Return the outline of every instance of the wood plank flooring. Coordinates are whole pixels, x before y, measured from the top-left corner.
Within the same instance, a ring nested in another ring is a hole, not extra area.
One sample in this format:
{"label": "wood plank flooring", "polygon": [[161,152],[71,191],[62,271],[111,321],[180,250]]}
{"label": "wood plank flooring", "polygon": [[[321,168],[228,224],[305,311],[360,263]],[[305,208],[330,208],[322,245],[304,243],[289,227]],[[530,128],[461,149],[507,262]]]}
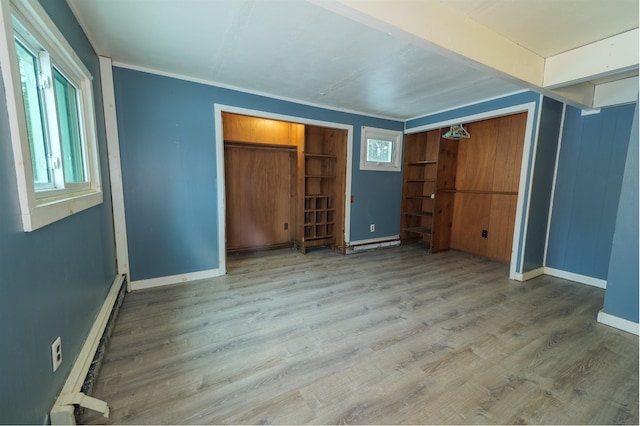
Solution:
{"label": "wood plank flooring", "polygon": [[508,424],[638,424],[638,337],[595,322],[603,302],[604,290],[546,276],[522,283],[507,280],[507,265],[455,251],[428,255],[423,246],[413,245],[343,256],[322,248],[304,255],[289,249],[229,257],[227,276],[126,295],[93,395],[110,403],[111,413],[109,420],[87,411],[81,423],[148,424]]}

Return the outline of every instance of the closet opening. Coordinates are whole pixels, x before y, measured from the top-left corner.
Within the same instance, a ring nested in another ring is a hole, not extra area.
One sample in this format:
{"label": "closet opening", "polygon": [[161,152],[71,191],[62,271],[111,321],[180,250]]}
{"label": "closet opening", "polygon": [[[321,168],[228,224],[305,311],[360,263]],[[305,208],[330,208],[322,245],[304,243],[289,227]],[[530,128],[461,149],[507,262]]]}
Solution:
{"label": "closet opening", "polygon": [[520,113],[463,123],[470,137],[458,140],[449,140],[441,137],[451,130],[448,126],[406,135],[401,226],[401,240],[405,243],[421,241],[429,247],[430,252],[454,249],[490,258],[508,263],[512,262],[514,234],[518,202],[523,151],[527,125],[527,112]]}
{"label": "closet opening", "polygon": [[347,130],[258,117],[222,111],[222,122],[224,147],[225,195],[225,250],[227,254],[290,247],[298,249],[304,254],[311,247],[328,246],[343,252],[345,245],[345,200],[346,182]]}

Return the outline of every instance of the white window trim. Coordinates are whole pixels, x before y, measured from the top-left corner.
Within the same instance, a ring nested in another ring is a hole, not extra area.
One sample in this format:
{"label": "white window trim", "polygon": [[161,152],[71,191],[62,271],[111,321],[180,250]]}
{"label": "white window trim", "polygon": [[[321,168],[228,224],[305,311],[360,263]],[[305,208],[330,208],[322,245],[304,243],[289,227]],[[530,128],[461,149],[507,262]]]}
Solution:
{"label": "white window trim", "polygon": [[[41,6],[36,0],[0,1],[0,61],[7,99],[7,106],[16,173],[18,192],[24,231],[29,232],[42,227],[103,202],[97,146],[97,136],[91,74]],[[77,192],[61,191],[52,196],[45,198],[36,195],[33,178],[29,145],[14,37],[12,13],[43,46],[54,60],[62,62],[62,69],[66,72],[72,73],[80,83],[79,90],[83,93],[80,97],[81,123],[84,129],[88,186],[80,188]]]}
{"label": "white window trim", "polygon": [[[400,131],[396,131],[363,126],[361,131],[360,162],[360,170],[376,171],[397,172],[401,172],[402,156],[402,143],[403,133]],[[391,140],[393,143],[392,163],[387,163],[375,162],[367,161],[367,139],[378,139]]]}

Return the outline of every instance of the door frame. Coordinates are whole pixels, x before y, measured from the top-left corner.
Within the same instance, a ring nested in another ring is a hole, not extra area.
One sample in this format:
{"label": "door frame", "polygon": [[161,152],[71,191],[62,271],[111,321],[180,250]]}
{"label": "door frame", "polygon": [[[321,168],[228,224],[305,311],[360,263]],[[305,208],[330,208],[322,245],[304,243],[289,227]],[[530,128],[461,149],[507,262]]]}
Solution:
{"label": "door frame", "polygon": [[527,112],[527,117],[520,173],[520,177],[516,210],[510,266],[509,279],[524,281],[521,269],[524,263],[524,256],[526,241],[526,231],[528,224],[531,189],[535,167],[535,153],[537,149],[537,139],[540,116],[537,105],[541,105],[542,97],[539,100],[475,114],[458,117],[405,130],[405,134],[422,132],[461,123],[466,123],[499,117],[523,112]]}
{"label": "door frame", "polygon": [[218,226],[218,239],[219,269],[222,274],[226,274],[227,270],[226,265],[226,192],[224,150],[224,139],[222,113],[224,112],[289,122],[306,125],[312,125],[343,130],[347,130],[347,145],[346,150],[347,154],[345,172],[345,195],[344,240],[347,245],[350,240],[351,189],[353,146],[353,136],[354,126],[342,123],[331,122],[257,110],[216,103],[214,107],[214,116],[217,180]]}

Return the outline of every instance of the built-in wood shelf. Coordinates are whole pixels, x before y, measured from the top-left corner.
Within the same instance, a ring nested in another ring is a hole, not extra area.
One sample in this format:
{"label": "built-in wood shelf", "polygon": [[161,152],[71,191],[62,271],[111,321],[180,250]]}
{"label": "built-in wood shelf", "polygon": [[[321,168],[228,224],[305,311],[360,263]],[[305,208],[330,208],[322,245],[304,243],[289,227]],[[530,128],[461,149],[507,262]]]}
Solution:
{"label": "built-in wood shelf", "polygon": [[444,250],[450,247],[448,239],[450,218],[453,204],[447,190],[455,188],[455,179],[457,148],[457,141],[444,141],[441,137],[442,129],[435,129],[430,131],[409,134],[405,135],[405,148],[403,178],[403,191],[400,230],[400,239],[406,243],[421,241],[427,244],[430,252]]}
{"label": "built-in wood shelf", "polygon": [[430,195],[408,195],[404,198],[411,199],[419,199],[423,200],[434,199],[436,198]]}
{"label": "built-in wood shelf", "polygon": [[410,227],[408,228],[403,228],[403,231],[420,234],[423,235],[432,235],[432,231],[430,228],[424,227]]}
{"label": "built-in wood shelf", "polygon": [[338,158],[334,155],[317,153],[305,153],[305,157],[308,158],[327,159],[332,159],[334,160]]}
{"label": "built-in wood shelf", "polygon": [[413,216],[428,217],[433,216],[433,212],[413,211],[407,211],[403,213],[409,216]]}
{"label": "built-in wood shelf", "polygon": [[429,160],[424,160],[420,161],[417,161],[409,162],[408,165],[417,166],[422,166],[426,165],[437,164],[437,161]]}
{"label": "built-in wood shelf", "polygon": [[298,236],[293,245],[299,247],[302,253],[306,253],[306,248],[325,245],[344,247],[344,192],[345,181],[347,133],[345,130],[311,126],[305,126],[302,156],[299,160],[298,175],[301,181],[300,189],[303,202],[299,211],[302,217],[301,222],[297,225],[299,230]]}
{"label": "built-in wood shelf", "polygon": [[407,179],[406,182],[409,183],[419,183],[432,182],[436,182],[436,179],[434,178],[423,178],[421,179]]}

